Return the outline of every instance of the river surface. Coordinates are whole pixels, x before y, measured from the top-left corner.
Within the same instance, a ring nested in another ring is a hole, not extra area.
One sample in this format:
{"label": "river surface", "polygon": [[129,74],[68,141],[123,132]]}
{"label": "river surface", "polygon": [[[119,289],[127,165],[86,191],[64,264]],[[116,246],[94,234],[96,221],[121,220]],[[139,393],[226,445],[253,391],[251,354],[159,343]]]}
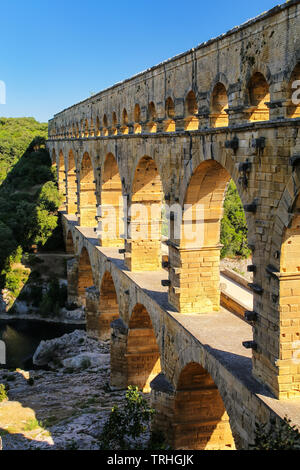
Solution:
{"label": "river surface", "polygon": [[41,340],[52,339],[73,331],[77,329],[85,329],[85,326],[81,325],[70,325],[58,323],[50,323],[38,321],[20,320],[12,320],[8,322],[0,320],[0,340],[4,341],[6,352],[6,363],[4,367],[10,369],[30,367],[32,357]]}

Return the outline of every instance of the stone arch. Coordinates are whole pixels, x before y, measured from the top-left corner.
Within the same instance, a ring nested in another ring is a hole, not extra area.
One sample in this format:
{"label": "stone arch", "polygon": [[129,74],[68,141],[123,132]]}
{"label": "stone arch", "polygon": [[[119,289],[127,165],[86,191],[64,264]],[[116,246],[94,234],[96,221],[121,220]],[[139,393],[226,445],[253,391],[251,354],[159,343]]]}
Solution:
{"label": "stone arch", "polygon": [[247,87],[249,107],[248,111],[249,115],[249,121],[262,121],[269,120],[270,116],[269,108],[266,103],[270,102],[270,96],[269,85],[264,75],[260,72],[256,72],[252,74],[252,75],[248,83],[248,87]]}
{"label": "stone arch", "polygon": [[197,100],[196,95],[193,90],[190,90],[187,94],[185,100],[185,130],[189,131],[192,130],[197,130],[199,126],[199,121],[197,117],[198,109]]}
{"label": "stone arch", "polygon": [[300,167],[296,166],[291,175],[279,202],[274,221],[274,228],[272,236],[271,254],[279,271],[280,267],[279,262],[280,258],[275,254],[281,250],[282,236],[283,232],[287,229],[291,221],[292,213],[292,209],[300,191]]}
{"label": "stone arch", "polygon": [[[298,63],[293,70],[289,81],[288,88],[288,95],[289,93],[288,100],[290,101],[290,105],[288,107],[287,114],[289,118],[299,118],[300,116],[300,63]],[[294,99],[293,101],[293,97],[294,95]],[[295,101],[296,99],[296,102],[292,102]]]}
{"label": "stone arch", "polygon": [[114,281],[110,272],[106,271],[103,276],[100,288],[99,305],[99,310],[98,325],[99,335],[98,335],[101,339],[106,340],[110,338],[111,328],[111,322],[119,318],[119,310],[118,297],[117,295]]}
{"label": "stone arch", "polygon": [[84,121],[85,120],[81,119],[80,124],[80,137],[83,138],[84,138]]}
{"label": "stone arch", "polygon": [[[225,193],[230,176],[227,170],[215,160],[206,160],[199,165],[194,171],[190,179],[185,195],[184,204],[194,207],[199,204],[204,205],[204,213],[205,227],[203,240],[204,244],[210,246],[219,243],[220,221],[222,217],[223,209],[223,204]],[[181,246],[186,247],[191,246],[194,242],[185,238],[182,232],[180,242]],[[194,217],[191,220],[191,225],[196,225],[198,221]],[[191,216],[195,216],[193,213]]]}
{"label": "stone arch", "polygon": [[136,167],[131,191],[131,195],[128,234],[130,239],[126,243],[126,250],[125,261],[129,269],[136,271],[147,271],[156,270],[161,268],[161,235],[163,188],[161,179],[156,162],[150,156],[144,156],[139,161]]}
{"label": "stone arch", "polygon": [[70,229],[67,235],[65,246],[66,246],[66,250],[67,254],[75,254],[75,246],[72,233]]}
{"label": "stone arch", "polygon": [[139,104],[135,104],[134,111],[134,132],[135,134],[139,134],[142,132],[142,128],[140,123],[141,119],[141,113],[140,106]]}
{"label": "stone arch", "polygon": [[157,126],[156,122],[157,114],[155,105],[153,101],[151,101],[148,105],[148,115],[147,130],[149,133],[153,133],[157,132]]}
{"label": "stone arch", "polygon": [[121,130],[122,134],[127,135],[129,133],[128,120],[128,114],[126,108],[124,108],[122,112],[122,123]]}
{"label": "stone arch", "polygon": [[89,130],[89,126],[88,119],[85,119],[84,126],[84,137],[87,137],[85,138],[89,137],[90,132]]}
{"label": "stone arch", "polygon": [[231,450],[235,449],[235,445],[229,421],[229,417],[225,408],[223,400],[217,386],[212,377],[199,363],[193,362],[189,362],[181,371],[177,383],[174,404],[173,445],[175,449],[212,450]]}
{"label": "stone arch", "polygon": [[98,138],[101,134],[100,129],[100,121],[98,115],[96,118],[96,125],[95,134]]}
{"label": "stone arch", "polygon": [[90,257],[87,248],[83,247],[80,254],[79,258],[78,267],[77,290],[78,299],[79,303],[85,306],[86,304],[86,289],[94,285],[94,282],[92,266],[90,261]]}
{"label": "stone arch", "polygon": [[113,135],[117,135],[117,124],[118,126],[117,116],[115,111],[113,111],[112,116],[112,121],[111,134]]}
{"label": "stone arch", "polygon": [[280,261],[280,273],[295,274],[300,273],[300,214],[300,196],[299,192],[291,209],[290,217],[290,221],[283,231],[281,252]]}
{"label": "stone arch", "polygon": [[97,205],[96,196],[96,186],[94,178],[94,172],[92,162],[89,153],[85,152],[82,159],[81,163],[80,174],[80,207],[79,211],[80,215],[80,225],[88,227],[94,227],[97,225],[96,218],[97,212],[96,203]]}
{"label": "stone arch", "polygon": [[104,114],[103,119],[103,126],[102,133],[103,131],[103,136],[108,136],[108,119],[106,114]]}
{"label": "stone arch", "polygon": [[211,104],[210,108],[211,110],[210,119],[210,123],[212,127],[223,127],[228,126],[229,121],[228,119],[228,115],[226,111],[228,108],[228,97],[226,89],[223,83],[219,82],[214,86],[211,96]]}
{"label": "stone arch", "polygon": [[127,346],[127,379],[128,385],[138,386],[138,388],[145,392],[150,392],[150,383],[161,370],[159,349],[156,338],[151,319],[147,310],[142,304],[136,304],[132,312],[129,323]]}
{"label": "stone arch", "polygon": [[65,162],[64,155],[62,150],[61,149],[59,153],[58,170],[58,183],[59,189],[64,195],[65,197],[66,183],[66,177]]}
{"label": "stone arch", "polygon": [[124,244],[124,239],[121,237],[124,233],[123,207],[122,184],[116,159],[112,153],[108,153],[105,159],[102,173],[101,196],[101,227],[102,225],[100,244],[102,246],[113,246],[122,247]]}
{"label": "stone arch", "polygon": [[[220,311],[220,254],[222,246],[220,242],[220,226],[223,213],[223,204],[226,190],[231,177],[229,171],[216,160],[206,160],[196,165],[183,191],[184,198],[181,205],[175,208],[174,222],[171,224],[169,250],[169,260],[171,268],[169,272],[170,285],[169,290],[169,302],[182,313],[203,313],[211,311]],[[177,290],[172,286],[178,286]]]}
{"label": "stone arch", "polygon": [[175,107],[173,99],[170,97],[168,97],[165,102],[165,112],[166,116],[164,124],[164,131],[167,132],[175,132],[176,128],[174,119],[175,115]]}
{"label": "stone arch", "polygon": [[78,122],[76,122],[76,138],[79,138],[80,136],[80,134]]}
{"label": "stone arch", "polygon": [[52,154],[52,159],[51,157],[52,166],[55,166],[55,168],[57,164],[56,159],[56,153],[54,148],[53,147]]}
{"label": "stone arch", "polygon": [[279,326],[279,343],[276,348],[278,354],[277,355],[278,374],[281,380],[276,385],[276,395],[286,398],[292,398],[299,397],[300,383],[300,329],[299,322],[294,320],[300,317],[300,210],[300,194],[299,190],[288,213],[289,219],[282,232],[281,248],[279,259],[279,270],[276,283],[273,280],[272,292],[273,296],[278,294]]}
{"label": "stone arch", "polygon": [[77,211],[77,198],[76,191],[77,193],[76,171],[76,166],[74,154],[72,148],[69,152],[68,157],[68,161],[67,184],[67,213],[70,214],[75,214]]}
{"label": "stone arch", "polygon": [[90,137],[94,137],[95,136],[95,132],[94,123],[93,117],[91,117],[90,122],[90,130],[89,135]]}

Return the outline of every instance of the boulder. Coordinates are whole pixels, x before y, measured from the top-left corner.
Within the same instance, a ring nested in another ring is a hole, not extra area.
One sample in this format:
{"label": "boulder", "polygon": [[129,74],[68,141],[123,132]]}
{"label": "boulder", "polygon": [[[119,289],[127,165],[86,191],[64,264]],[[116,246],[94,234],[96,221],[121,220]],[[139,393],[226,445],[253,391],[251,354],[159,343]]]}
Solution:
{"label": "boulder", "polygon": [[89,337],[85,331],[81,330],[76,330],[69,334],[66,334],[61,337],[41,342],[34,354],[33,359],[33,365],[40,367],[49,367],[52,369],[56,369],[60,367],[82,367],[79,365],[82,361],[85,365],[91,364],[91,366],[104,364],[105,362],[102,356],[109,356],[109,348],[107,344],[98,340]]}
{"label": "boulder", "polygon": [[65,359],[62,362],[63,366],[70,368],[79,369],[91,367],[109,366],[110,359],[109,354],[93,353],[81,353],[79,355]]}

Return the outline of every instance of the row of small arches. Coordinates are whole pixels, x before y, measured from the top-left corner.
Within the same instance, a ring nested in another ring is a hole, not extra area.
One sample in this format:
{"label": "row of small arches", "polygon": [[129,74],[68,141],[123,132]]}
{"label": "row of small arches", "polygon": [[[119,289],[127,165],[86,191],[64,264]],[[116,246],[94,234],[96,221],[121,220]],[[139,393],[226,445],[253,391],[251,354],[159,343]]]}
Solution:
{"label": "row of small arches", "polygon": [[[120,119],[118,121],[117,112],[113,111],[110,122],[106,113],[101,120],[97,115],[96,119],[84,119],[79,123],[74,123],[70,126],[57,129],[50,132],[50,136],[60,137],[79,138],[95,137],[121,134],[125,135],[129,133],[130,124],[127,109],[123,108]],[[247,105],[244,110],[249,121],[265,121],[270,119],[269,107],[270,97],[269,84],[262,73],[256,72],[251,78],[248,85]],[[229,125],[228,111],[229,107],[228,94],[225,86],[222,82],[218,82],[214,87],[211,94],[209,118],[211,127],[225,127]],[[135,104],[133,115],[132,132],[139,135],[142,131],[153,133],[157,132],[158,123],[156,107],[153,101],[148,104],[147,113],[147,119],[146,123],[141,123],[141,109],[139,104]],[[184,124],[184,129],[188,131],[199,129],[199,118],[197,98],[194,91],[190,90],[185,99]],[[175,132],[176,128],[176,117],[174,100],[169,96],[165,102],[165,116],[162,129],[165,132]],[[294,106],[291,104],[288,108],[288,117],[293,118],[300,116],[300,105]],[[295,68],[290,81],[290,91],[292,95],[292,85],[296,79],[300,77],[300,64]]]}

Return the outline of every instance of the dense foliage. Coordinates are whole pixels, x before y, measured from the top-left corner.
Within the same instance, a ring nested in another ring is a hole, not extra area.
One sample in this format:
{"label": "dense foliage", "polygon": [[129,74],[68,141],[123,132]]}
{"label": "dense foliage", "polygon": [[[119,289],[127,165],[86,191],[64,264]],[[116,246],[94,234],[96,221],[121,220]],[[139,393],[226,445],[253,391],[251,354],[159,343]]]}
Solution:
{"label": "dense foliage", "polygon": [[286,418],[278,424],[273,422],[263,425],[257,425],[254,445],[251,446],[253,450],[300,450],[300,434],[298,430],[295,426],[291,426],[291,421]]}
{"label": "dense foliage", "polygon": [[224,203],[224,215],[221,224],[221,242],[223,245],[221,252],[221,257],[234,257],[239,256],[243,258],[249,257],[251,252],[248,247],[247,236],[247,225],[243,206],[235,184],[231,179],[226,195]]}
{"label": "dense foliage", "polygon": [[9,119],[0,118],[0,217],[0,259],[1,287],[6,286],[15,293],[21,281],[19,272],[12,271],[12,263],[21,262],[22,251],[28,251],[32,245],[44,245],[57,227],[58,222],[57,211],[60,204],[60,197],[55,180],[55,174],[51,166],[51,160],[45,146],[45,139],[47,135],[47,124],[40,124],[32,118]]}
{"label": "dense foliage", "polygon": [[49,280],[46,290],[43,286],[39,279],[31,276],[30,283],[20,293],[18,297],[19,300],[26,301],[30,305],[38,309],[39,314],[44,317],[54,317],[58,315],[62,307],[66,306],[67,300],[67,285],[61,285],[56,277]]}
{"label": "dense foliage", "polygon": [[113,407],[100,436],[100,446],[102,450],[128,450],[139,449],[143,450],[152,448],[163,449],[165,446],[162,437],[157,435],[151,436],[150,429],[151,418],[156,411],[149,406],[148,402],[137,389],[139,388],[129,386],[126,394],[124,408],[120,409],[116,406]]}
{"label": "dense foliage", "polygon": [[0,118],[0,185],[6,177],[6,176],[10,171],[14,164],[16,164],[32,141],[39,136],[43,138],[47,138],[47,123],[39,123],[33,118]]}

